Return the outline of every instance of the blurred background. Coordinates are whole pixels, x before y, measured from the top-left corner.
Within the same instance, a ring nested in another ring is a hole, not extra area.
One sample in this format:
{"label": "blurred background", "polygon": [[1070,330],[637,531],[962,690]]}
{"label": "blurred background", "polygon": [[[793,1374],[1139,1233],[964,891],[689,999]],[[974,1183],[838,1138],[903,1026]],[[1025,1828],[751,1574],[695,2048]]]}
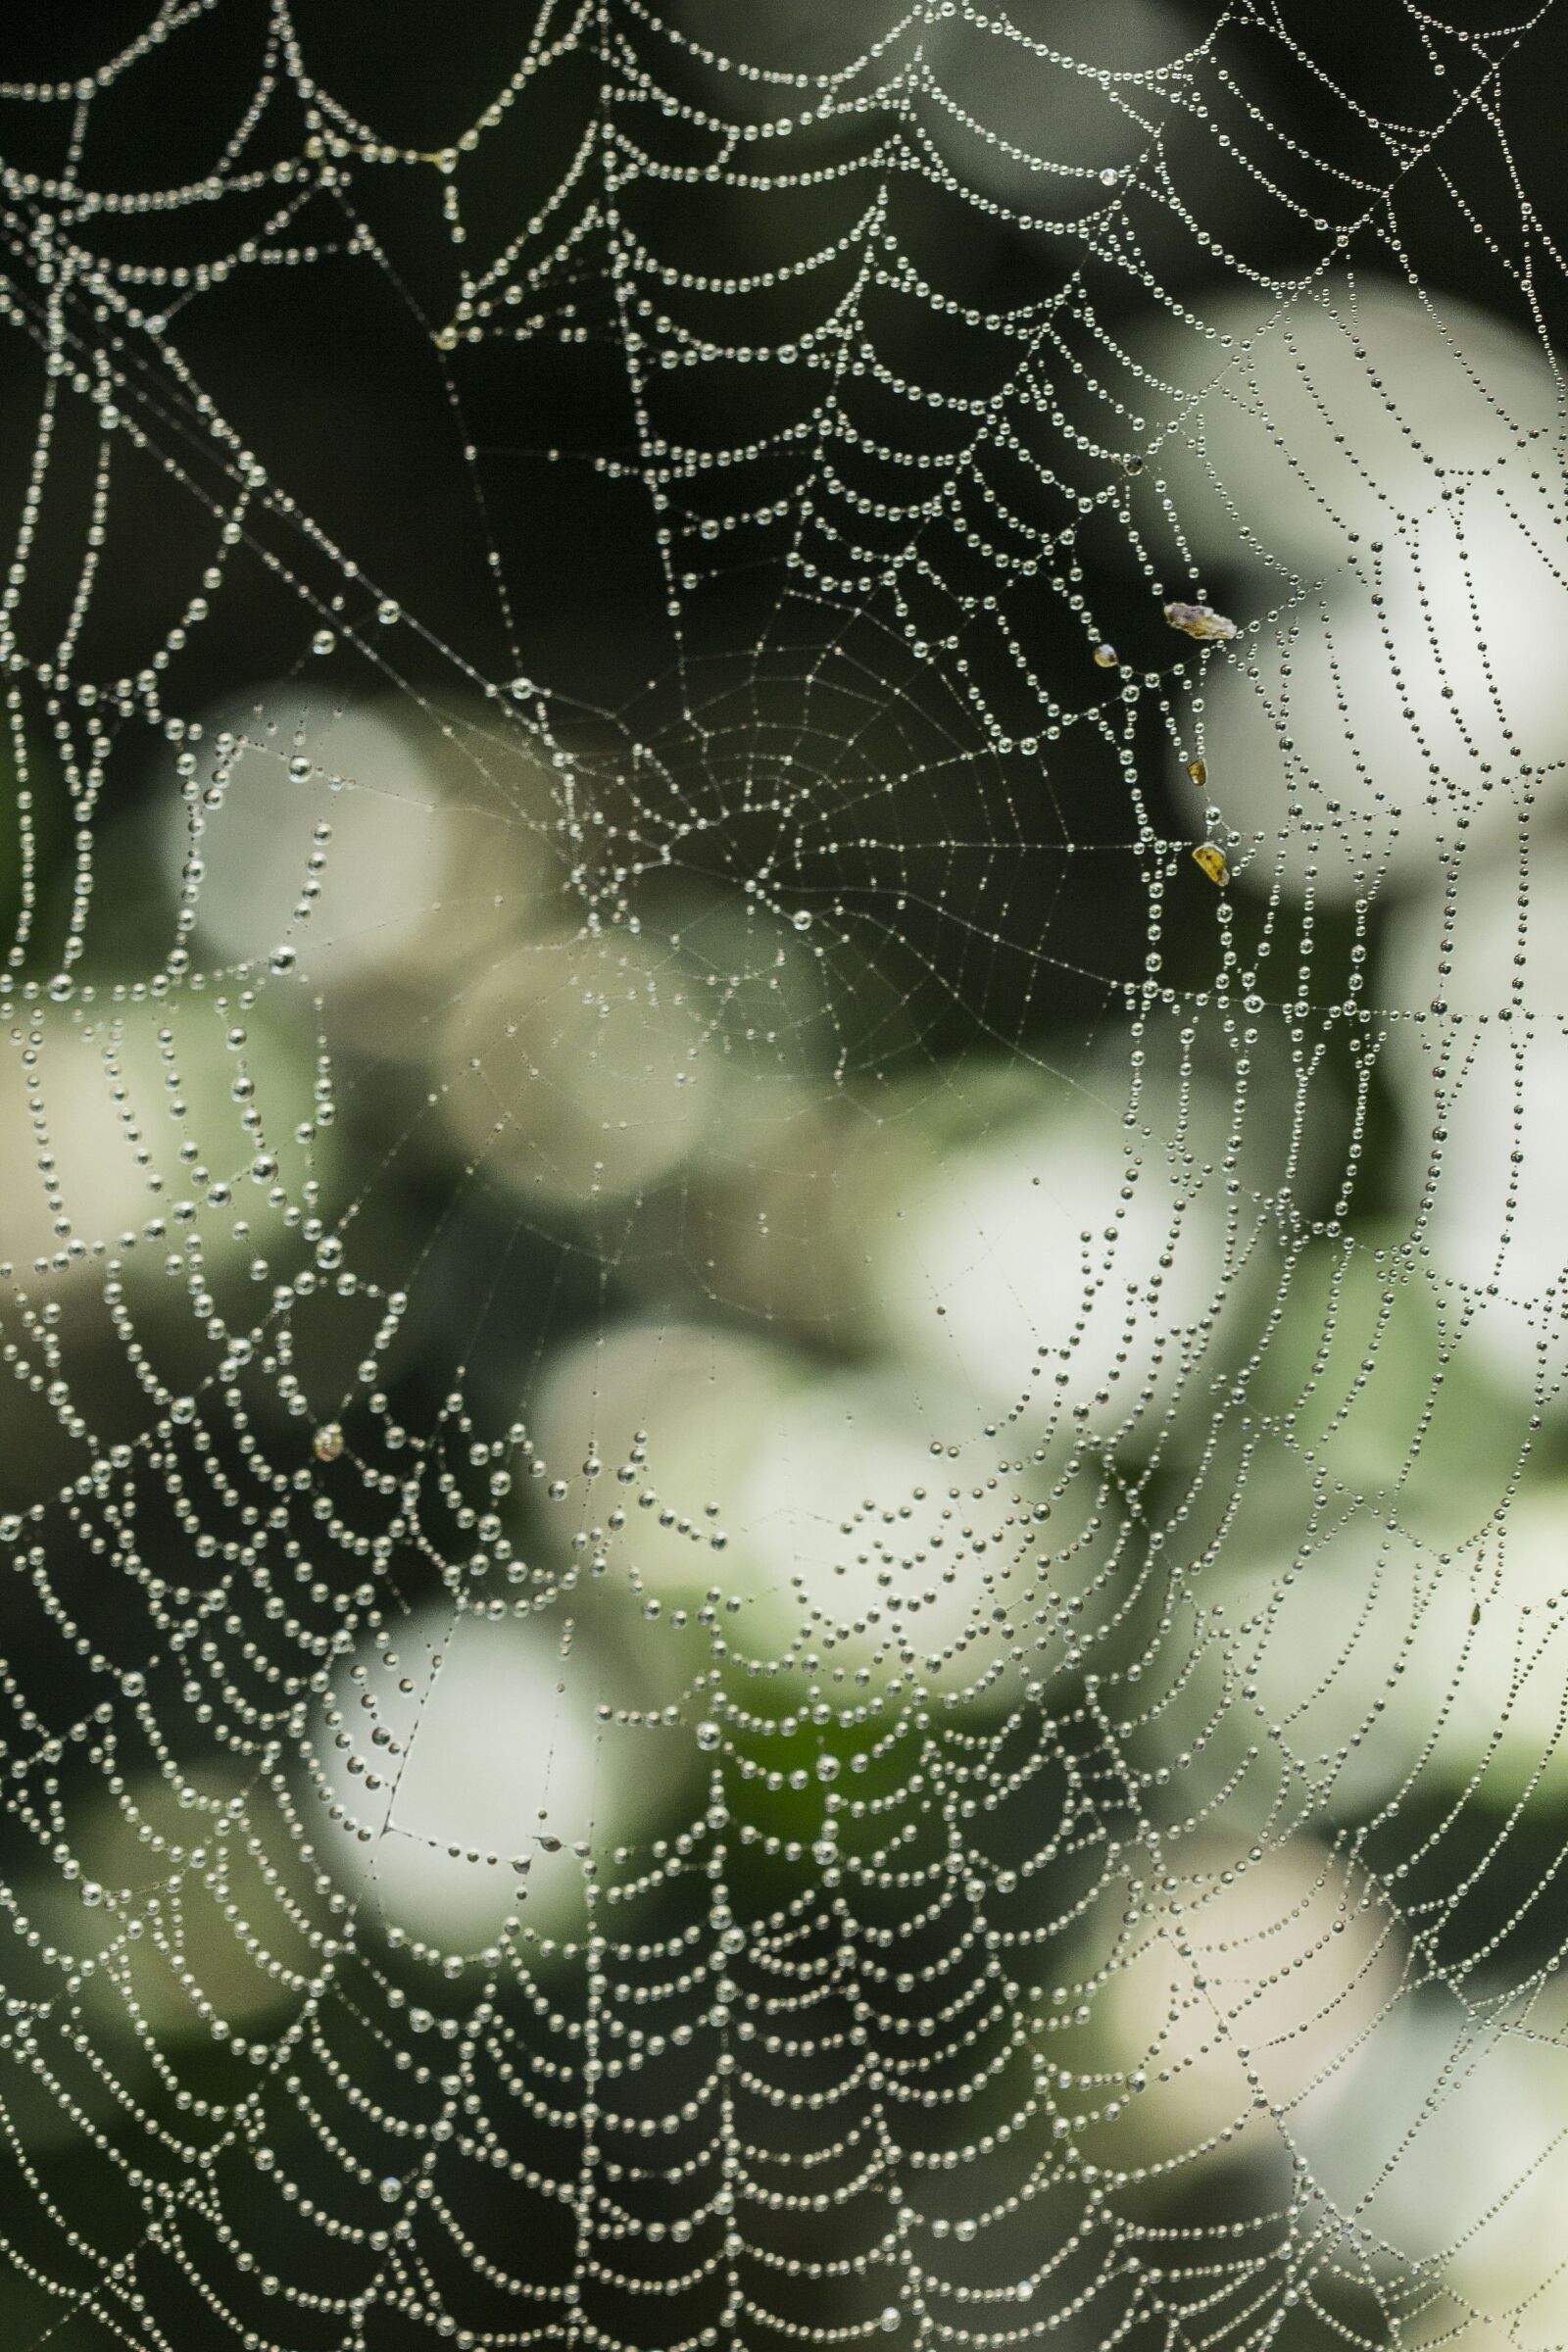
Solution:
{"label": "blurred background", "polygon": [[[1559,2345],[1568,2340],[1562,1900],[1568,1437],[1560,1160],[1568,1139],[1568,754],[1555,17],[1057,0],[1047,10],[681,0],[671,7],[146,6],[12,10],[0,37],[5,220],[6,1055],[0,1080],[0,2141],[4,2344],[327,2347],[1115,2343]],[[1203,645],[1166,625],[1164,601],[1204,601],[1238,632]]]}

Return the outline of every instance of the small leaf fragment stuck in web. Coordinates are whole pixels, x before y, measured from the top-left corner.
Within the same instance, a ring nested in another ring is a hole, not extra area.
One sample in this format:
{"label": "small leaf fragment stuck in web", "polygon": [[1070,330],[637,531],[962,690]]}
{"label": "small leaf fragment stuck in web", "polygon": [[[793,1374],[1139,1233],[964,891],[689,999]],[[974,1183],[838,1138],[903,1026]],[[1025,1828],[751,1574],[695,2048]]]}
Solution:
{"label": "small leaf fragment stuck in web", "polygon": [[1200,643],[1229,641],[1239,634],[1238,624],[1230,617],[1203,605],[1173,601],[1164,603],[1163,613],[1169,626]]}

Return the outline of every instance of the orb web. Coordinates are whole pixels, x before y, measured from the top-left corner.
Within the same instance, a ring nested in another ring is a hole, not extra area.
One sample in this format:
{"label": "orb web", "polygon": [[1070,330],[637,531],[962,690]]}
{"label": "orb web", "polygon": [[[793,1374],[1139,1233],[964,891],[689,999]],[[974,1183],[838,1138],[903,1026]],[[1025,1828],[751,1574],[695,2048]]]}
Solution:
{"label": "orb web", "polygon": [[1346,25],[1286,5],[727,7],[614,0],[414,24],[375,58],[355,13],[268,4],[9,29],[3,74],[8,964],[0,1129],[0,2157],[6,2342],[313,2352],[459,2347],[1444,2345],[1562,2342],[1564,1714],[1564,774],[1561,263],[1542,136],[1557,38],[1548,8],[1479,24],[1388,4]]}

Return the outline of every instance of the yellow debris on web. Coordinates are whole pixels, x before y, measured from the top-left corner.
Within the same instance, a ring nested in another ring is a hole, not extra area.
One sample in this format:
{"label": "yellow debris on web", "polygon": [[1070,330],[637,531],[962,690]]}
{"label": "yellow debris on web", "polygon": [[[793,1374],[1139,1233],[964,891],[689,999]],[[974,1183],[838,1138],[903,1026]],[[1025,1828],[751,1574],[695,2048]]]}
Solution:
{"label": "yellow debris on web", "polygon": [[1197,846],[1192,853],[1194,859],[1208,878],[1218,887],[1226,886],[1230,878],[1230,871],[1223,853],[1213,844],[1205,842]]}

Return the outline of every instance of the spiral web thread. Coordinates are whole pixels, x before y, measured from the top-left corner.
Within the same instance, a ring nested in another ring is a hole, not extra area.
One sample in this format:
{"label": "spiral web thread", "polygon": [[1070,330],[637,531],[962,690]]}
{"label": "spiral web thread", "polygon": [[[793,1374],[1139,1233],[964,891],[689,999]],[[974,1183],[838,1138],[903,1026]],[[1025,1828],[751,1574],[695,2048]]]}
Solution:
{"label": "spiral web thread", "polygon": [[[1554,250],[1505,128],[1546,12],[1486,31],[1391,9],[1422,111],[1388,119],[1320,63],[1307,12],[818,11],[544,6],[472,123],[415,147],[382,135],[275,0],[199,172],[154,189],[98,168],[100,120],[143,120],[223,10],[173,6],[67,81],[6,81],[4,312],[20,464],[3,620],[15,798],[4,1123],[3,2219],[7,2343],[168,2347],[1001,2345],[1540,2344],[1568,2341],[1562,2193],[1561,1268],[1548,1202],[1564,1045],[1552,898],[1564,540]],[[201,318],[265,280],[274,319],[322,278],[400,320],[399,365],[439,388],[485,594],[483,626],[430,616],[416,559],[389,582],[208,383]],[[612,692],[576,684],[519,483],[550,478],[625,558],[578,592],[569,628],[635,646]],[[1450,297],[1431,290],[1404,222],[1441,218]],[[446,255],[446,281],[399,260],[405,214]]]}

